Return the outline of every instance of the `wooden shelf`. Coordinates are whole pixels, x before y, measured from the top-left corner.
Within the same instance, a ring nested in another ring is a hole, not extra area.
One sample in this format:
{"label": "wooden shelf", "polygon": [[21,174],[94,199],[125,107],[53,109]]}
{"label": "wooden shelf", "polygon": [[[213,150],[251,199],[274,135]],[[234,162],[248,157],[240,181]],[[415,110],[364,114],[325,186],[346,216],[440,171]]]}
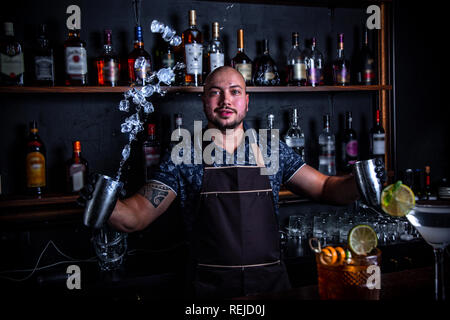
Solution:
{"label": "wooden shelf", "polygon": [[[305,92],[336,92],[359,91],[368,91],[391,90],[393,86],[387,85],[352,85],[350,86],[320,86],[316,87],[306,86],[301,87],[283,86],[266,87],[252,86],[247,87],[247,91],[250,93],[280,93],[284,92],[288,93]],[[0,93],[22,94],[31,93],[123,93],[131,88],[127,86],[110,87],[96,86],[72,87],[66,86],[44,87],[29,87],[25,86],[21,87],[15,86],[10,86],[8,87],[0,87]],[[162,87],[163,90],[166,90],[170,93],[203,93],[203,86],[196,87],[178,86],[174,86],[172,87]]]}

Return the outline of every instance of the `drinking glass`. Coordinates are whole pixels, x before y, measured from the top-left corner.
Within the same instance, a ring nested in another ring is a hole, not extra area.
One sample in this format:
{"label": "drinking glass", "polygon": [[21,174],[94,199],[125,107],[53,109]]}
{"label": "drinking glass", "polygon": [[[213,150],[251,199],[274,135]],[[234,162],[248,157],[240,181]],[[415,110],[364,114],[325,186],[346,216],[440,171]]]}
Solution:
{"label": "drinking glass", "polygon": [[[320,299],[325,300],[331,299],[336,300],[379,300],[381,285],[379,275],[379,268],[381,264],[381,251],[375,248],[373,253],[366,256],[356,255],[340,264],[332,265],[328,265],[323,263],[320,258],[320,253],[316,253],[316,260],[318,276],[318,286]],[[372,279],[376,279],[374,283]],[[373,277],[374,275],[379,277]]]}

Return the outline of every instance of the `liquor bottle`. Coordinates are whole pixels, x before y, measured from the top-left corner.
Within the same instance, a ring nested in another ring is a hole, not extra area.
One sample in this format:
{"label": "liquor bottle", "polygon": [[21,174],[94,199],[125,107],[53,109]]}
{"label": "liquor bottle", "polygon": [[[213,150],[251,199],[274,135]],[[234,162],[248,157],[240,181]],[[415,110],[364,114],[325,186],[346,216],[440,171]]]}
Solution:
{"label": "liquor bottle", "polygon": [[70,193],[74,193],[80,191],[85,185],[87,181],[88,169],[88,164],[86,160],[81,156],[81,145],[80,141],[75,141],[73,144],[73,153],[72,157],[66,163],[67,190]]}
{"label": "liquor bottle", "polygon": [[[425,183],[424,196],[425,200],[431,200],[432,196],[433,197],[431,189],[431,183],[430,170],[430,166],[425,166]],[[434,200],[436,200],[435,198]]]}
{"label": "liquor bottle", "polygon": [[120,72],[120,64],[119,60],[112,47],[112,30],[104,30],[104,43],[103,50],[102,54],[98,57],[96,62],[97,66],[98,84],[100,86],[109,86],[114,87],[118,85]]}
{"label": "liquor bottle", "polygon": [[380,117],[380,111],[378,108],[376,111],[376,122],[374,127],[370,131],[370,142],[369,140],[370,148],[370,156],[373,158],[378,159],[384,162],[385,154],[385,131],[381,124]]}
{"label": "liquor bottle", "polygon": [[175,57],[174,51],[171,45],[166,42],[165,42],[160,53],[160,57],[161,65],[162,68],[172,68],[174,67],[176,62]]}
{"label": "liquor bottle", "polygon": [[88,80],[87,73],[88,75],[87,60],[86,43],[80,39],[80,30],[78,29],[69,30],[68,39],[64,42],[65,57],[66,77],[65,84],[73,86],[80,85],[87,85]]}
{"label": "liquor bottle", "polygon": [[151,58],[149,53],[144,49],[144,45],[142,28],[139,24],[135,28],[135,35],[134,48],[128,56],[128,70],[129,80],[130,84],[136,84],[144,87],[146,81],[148,78],[151,71]]}
{"label": "liquor bottle", "polygon": [[352,126],[352,114],[349,110],[345,115],[345,128],[343,133],[342,148],[342,168],[344,172],[351,172],[353,164],[357,161],[358,157],[358,143],[356,133]]}
{"label": "liquor bottle", "polygon": [[145,173],[145,182],[149,182],[152,178],[153,173],[156,168],[159,164],[160,158],[160,142],[156,139],[155,128],[155,124],[148,124],[148,132],[147,130],[148,135],[147,140],[143,142],[143,149]]}
{"label": "liquor bottle", "polygon": [[258,58],[255,62],[255,72],[253,78],[253,84],[260,86],[275,86],[280,84],[280,78],[277,67],[269,52],[269,47],[268,40],[264,38],[263,44],[264,48],[262,56]]}
{"label": "liquor bottle", "polygon": [[244,33],[243,29],[239,29],[237,33],[237,48],[238,50],[236,56],[232,59],[231,63],[232,67],[239,71],[242,75],[247,85],[252,85],[252,60],[245,54],[244,49]]}
{"label": "liquor bottle", "polygon": [[224,46],[222,42],[219,37],[219,23],[215,21],[212,25],[212,38],[209,43],[207,47],[207,52],[206,59],[207,63],[208,73],[212,72],[215,69],[219,67],[224,66]]}
{"label": "liquor bottle", "polygon": [[198,86],[202,85],[203,44],[202,43],[202,33],[198,29],[196,23],[196,10],[189,10],[189,28],[185,30],[182,34],[182,42],[184,50],[184,59],[186,67],[185,72],[185,85],[190,86]]}
{"label": "liquor bottle", "polygon": [[39,32],[37,42],[38,45],[34,57],[34,84],[42,86],[54,86],[54,61],[53,50],[50,45],[47,36],[47,25],[42,23],[39,27]]}
{"label": "liquor bottle", "polygon": [[41,195],[46,187],[46,155],[44,143],[43,143],[38,134],[37,122],[33,120],[30,124],[30,132],[27,143],[26,162],[26,183],[28,192],[33,195]]}
{"label": "liquor bottle", "polygon": [[288,85],[293,86],[305,86],[307,81],[307,70],[305,57],[304,52],[301,51],[299,44],[299,34],[296,32],[292,32],[292,47],[288,55],[287,63],[288,71],[287,73],[288,77],[287,81]]}
{"label": "liquor bottle", "polygon": [[360,54],[360,63],[357,74],[358,79],[358,83],[365,85],[371,85],[375,83],[375,62],[374,57],[369,47],[368,42],[368,31],[366,27],[364,34],[363,45]]}
{"label": "liquor bottle", "polygon": [[345,86],[350,84],[350,66],[349,61],[345,59],[344,50],[344,34],[339,34],[339,38],[337,54],[337,58],[333,64],[333,75],[334,85],[338,85]]}
{"label": "liquor bottle", "polygon": [[307,75],[308,85],[315,87],[324,84],[323,69],[323,56],[321,52],[317,48],[317,42],[316,38],[312,38],[312,45],[311,50],[309,54],[306,58],[307,64]]}
{"label": "liquor bottle", "polygon": [[21,43],[16,40],[14,34],[14,28],[13,23],[9,22],[5,22],[3,25],[5,38],[2,42],[0,46],[0,85],[24,85],[24,70],[25,72],[24,64],[23,49]]}
{"label": "liquor bottle", "polygon": [[319,136],[319,171],[324,174],[329,175],[336,175],[335,148],[335,135],[331,132],[330,121],[330,115],[326,114],[323,118],[324,127],[323,131]]}
{"label": "liquor bottle", "polygon": [[304,134],[298,122],[298,112],[297,108],[291,109],[290,120],[290,125],[287,132],[285,136],[285,143],[290,147],[297,153],[302,156],[303,159],[305,159],[304,146],[305,148],[305,139]]}

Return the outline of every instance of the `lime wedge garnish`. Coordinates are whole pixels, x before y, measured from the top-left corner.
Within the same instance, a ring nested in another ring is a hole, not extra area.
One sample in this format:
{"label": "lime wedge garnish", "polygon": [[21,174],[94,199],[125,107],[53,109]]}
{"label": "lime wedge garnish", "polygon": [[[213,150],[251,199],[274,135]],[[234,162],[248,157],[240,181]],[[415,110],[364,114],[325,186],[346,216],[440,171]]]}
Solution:
{"label": "lime wedge garnish", "polygon": [[373,228],[368,225],[355,225],[350,231],[348,235],[348,243],[350,250],[354,253],[358,255],[366,255],[372,251],[373,249],[377,247],[377,235]]}

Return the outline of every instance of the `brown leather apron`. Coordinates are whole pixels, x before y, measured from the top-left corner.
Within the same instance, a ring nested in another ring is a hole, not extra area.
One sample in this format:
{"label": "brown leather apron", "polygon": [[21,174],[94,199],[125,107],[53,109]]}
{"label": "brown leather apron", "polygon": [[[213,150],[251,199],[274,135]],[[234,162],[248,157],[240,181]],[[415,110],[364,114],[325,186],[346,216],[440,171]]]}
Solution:
{"label": "brown leather apron", "polygon": [[[196,298],[207,299],[228,298],[264,292],[274,292],[291,288],[285,267],[281,260],[278,222],[274,210],[272,189],[267,175],[260,175],[261,164],[259,160],[259,166],[230,166],[216,167],[204,165],[203,182],[199,202],[199,207],[193,230],[193,242],[195,257],[195,265],[194,286]],[[259,148],[252,145],[253,150],[260,156]]]}

